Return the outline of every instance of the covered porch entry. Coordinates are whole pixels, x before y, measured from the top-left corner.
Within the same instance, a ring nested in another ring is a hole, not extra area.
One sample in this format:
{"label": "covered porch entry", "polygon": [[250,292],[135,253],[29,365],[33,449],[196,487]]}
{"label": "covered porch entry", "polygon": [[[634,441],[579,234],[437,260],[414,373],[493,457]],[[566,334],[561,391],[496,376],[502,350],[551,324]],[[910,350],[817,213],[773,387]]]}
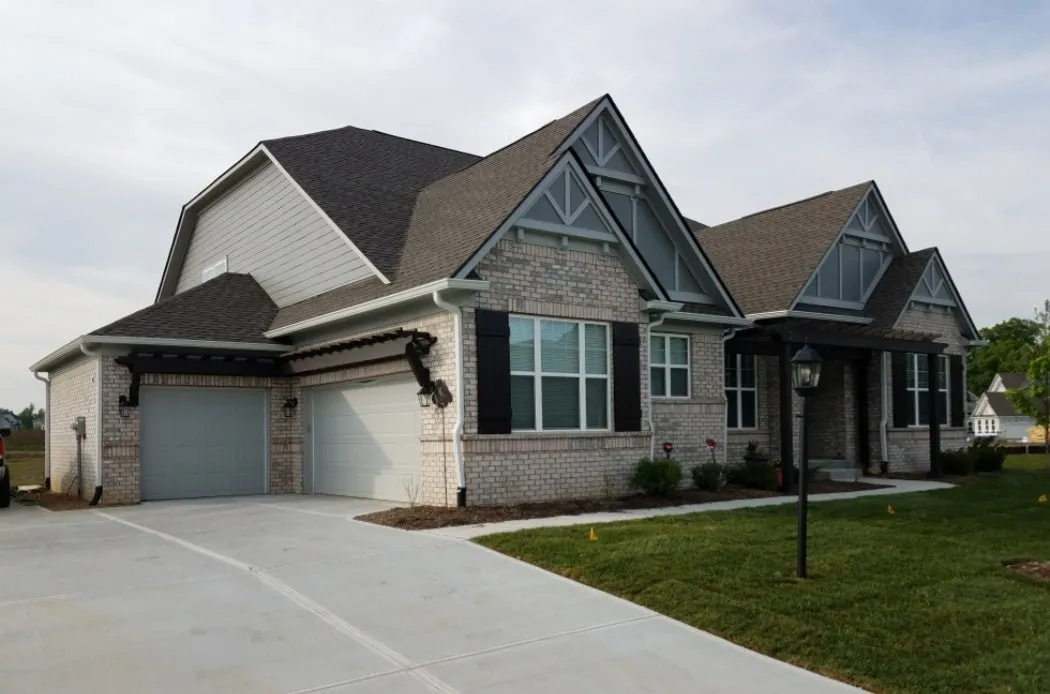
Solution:
{"label": "covered porch entry", "polygon": [[[900,330],[876,330],[861,324],[787,318],[772,321],[739,332],[725,344],[727,355],[754,355],[765,377],[758,379],[759,420],[758,427],[767,437],[770,457],[780,466],[783,490],[793,489],[794,471],[805,453],[812,468],[824,469],[826,475],[847,477],[887,462],[891,470],[904,468],[895,464],[892,436],[923,437],[928,448],[920,452],[923,460],[928,456],[928,475],[940,476],[941,424],[951,424],[956,413],[948,413],[947,381],[958,379],[957,389],[962,392],[962,370],[947,367],[941,356],[946,346],[933,335]],[[823,361],[819,387],[806,403],[809,426],[804,448],[801,441],[803,402],[791,387],[791,358],[805,344],[818,351]]]}

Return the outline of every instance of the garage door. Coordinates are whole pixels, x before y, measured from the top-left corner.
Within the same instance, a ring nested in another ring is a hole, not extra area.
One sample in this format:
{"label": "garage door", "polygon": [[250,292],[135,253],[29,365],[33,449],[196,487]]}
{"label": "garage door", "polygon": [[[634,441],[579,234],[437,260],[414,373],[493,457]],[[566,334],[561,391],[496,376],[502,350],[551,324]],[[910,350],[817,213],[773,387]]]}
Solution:
{"label": "garage door", "polygon": [[411,484],[419,484],[421,469],[421,416],[417,397],[418,385],[411,379],[386,379],[357,385],[312,390],[312,459],[313,489],[315,493],[407,501]]}
{"label": "garage door", "polygon": [[142,388],[140,395],[141,425],[141,498],[145,500],[260,494],[267,492],[267,426],[268,408],[266,391],[254,389],[159,388]]}

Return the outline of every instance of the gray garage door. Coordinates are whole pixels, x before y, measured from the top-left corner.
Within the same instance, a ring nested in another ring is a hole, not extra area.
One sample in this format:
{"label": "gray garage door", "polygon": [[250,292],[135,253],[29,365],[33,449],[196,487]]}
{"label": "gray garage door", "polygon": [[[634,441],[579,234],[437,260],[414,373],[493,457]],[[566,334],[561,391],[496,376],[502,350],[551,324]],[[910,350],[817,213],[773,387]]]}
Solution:
{"label": "gray garage door", "polygon": [[256,494],[267,492],[267,426],[268,410],[266,392],[262,390],[230,388],[223,389],[143,387],[140,396],[141,424],[141,499],[148,500]]}

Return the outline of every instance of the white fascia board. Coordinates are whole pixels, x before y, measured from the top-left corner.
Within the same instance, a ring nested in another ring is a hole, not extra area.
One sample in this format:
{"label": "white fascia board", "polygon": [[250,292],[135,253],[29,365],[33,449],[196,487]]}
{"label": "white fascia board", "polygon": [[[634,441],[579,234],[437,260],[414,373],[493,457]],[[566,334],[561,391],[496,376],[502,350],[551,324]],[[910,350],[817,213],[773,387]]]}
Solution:
{"label": "white fascia board", "polygon": [[713,314],[703,314],[687,312],[674,311],[666,314],[666,320],[670,321],[726,325],[742,327],[753,327],[753,322],[747,318],[743,318]]}
{"label": "white fascia board", "polygon": [[564,172],[566,168],[573,172],[585,193],[590,199],[596,212],[608,228],[612,229],[619,241],[619,245],[626,254],[638,275],[646,287],[664,299],[668,298],[666,292],[649,270],[635,247],[605,204],[604,199],[594,186],[590,178],[577,162],[575,154],[567,150],[542,179],[507,218],[504,222],[461,268],[457,273],[458,278],[466,277],[511,229],[520,225],[530,229],[530,224],[521,222],[524,215],[545,192],[551,183]]}
{"label": "white fascia board", "polygon": [[710,278],[717,286],[718,293],[727,306],[735,312],[739,312],[739,307],[729,294],[715,269],[703,253],[699,243],[690,231],[677,207],[649,164],[644,154],[612,102],[610,96],[606,96],[564,141],[557,152],[562,153],[568,151],[573,143],[598,119],[606,114],[619,131],[618,135],[622,145],[626,147],[630,156],[638,164],[660,201],[667,209],[681,235],[685,237],[686,243],[694,252],[695,257]]}
{"label": "white fascia board", "polygon": [[30,371],[34,373],[41,372],[47,372],[50,368],[71,356],[80,353],[80,345],[84,337],[80,336],[52,352],[29,367]]}
{"label": "white fascia board", "polygon": [[267,343],[258,343],[183,339],[139,337],[129,336],[104,336],[88,334],[80,338],[84,344],[95,345],[116,345],[181,348],[269,352],[280,354],[292,350],[292,346]]}
{"label": "white fascia board", "polygon": [[327,223],[331,228],[348,246],[354,253],[358,255],[377,277],[385,284],[390,284],[391,280],[384,275],[344,232],[302,188],[265,146],[260,144],[262,150],[273,164],[294,188]]}
{"label": "white fascia board", "polygon": [[430,296],[436,291],[453,290],[460,290],[472,292],[481,292],[489,289],[489,282],[482,280],[453,279],[440,280],[408,289],[401,292],[369,301],[308,319],[266,332],[264,337],[271,338],[280,337],[362,315],[378,310],[396,306],[402,303]]}
{"label": "white fascia board", "polygon": [[872,324],[873,318],[862,316],[852,316],[837,314],[830,314],[814,312],[790,310],[777,311],[747,314],[746,318],[752,321],[756,321],[783,318],[793,318],[865,325]]}
{"label": "white fascia board", "polygon": [[678,311],[682,308],[683,304],[678,302],[653,300],[655,301],[646,301],[645,308],[646,312],[665,313],[674,312]]}

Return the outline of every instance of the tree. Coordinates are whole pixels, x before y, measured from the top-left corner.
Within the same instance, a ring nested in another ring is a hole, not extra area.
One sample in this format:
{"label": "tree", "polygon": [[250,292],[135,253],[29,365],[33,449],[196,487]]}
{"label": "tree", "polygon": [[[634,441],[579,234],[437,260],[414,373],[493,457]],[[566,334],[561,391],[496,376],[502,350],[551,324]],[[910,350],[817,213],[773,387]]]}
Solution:
{"label": "tree", "polygon": [[[1015,317],[981,330],[982,337],[988,341],[989,345],[971,351],[967,363],[968,389],[977,394],[983,393],[991,383],[996,373],[1003,372],[1026,372],[1030,361],[1036,352],[1036,347],[1043,342],[1043,324],[1034,320],[1024,319]],[[1044,313],[1050,306],[1044,306]]]}
{"label": "tree", "polygon": [[1036,310],[1034,324],[1037,330],[1036,336],[1037,341],[1025,372],[1027,377],[1024,385],[1019,389],[1007,391],[1007,395],[1018,411],[1025,415],[1033,418],[1043,429],[1047,455],[1047,467],[1050,468],[1050,300],[1045,300],[1042,308]]}
{"label": "tree", "polygon": [[34,422],[34,416],[36,412],[34,404],[32,402],[17,415],[21,423],[23,429],[32,429]]}

